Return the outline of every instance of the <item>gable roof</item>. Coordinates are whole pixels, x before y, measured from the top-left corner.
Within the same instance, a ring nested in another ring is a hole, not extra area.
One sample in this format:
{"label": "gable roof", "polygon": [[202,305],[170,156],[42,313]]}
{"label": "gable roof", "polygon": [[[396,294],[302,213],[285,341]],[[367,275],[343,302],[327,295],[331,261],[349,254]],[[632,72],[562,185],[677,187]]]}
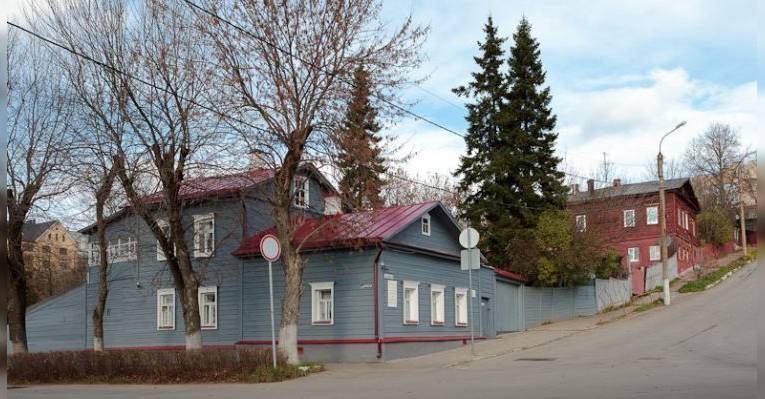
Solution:
{"label": "gable roof", "polygon": [[[570,194],[568,197],[568,204],[574,204],[597,200],[609,199],[628,196],[635,196],[655,193],[659,192],[659,181],[648,181],[638,183],[628,184],[624,184],[617,186],[612,186],[595,189],[592,193],[588,191],[582,191]],[[698,202],[693,191],[689,178],[677,178],[675,179],[669,179],[665,180],[665,187],[666,191],[678,191],[687,186],[690,190],[691,201],[698,205]]]}
{"label": "gable roof", "polygon": [[[207,176],[192,178],[183,181],[179,190],[179,198],[184,201],[190,201],[211,198],[219,198],[231,196],[239,193],[244,190],[254,187],[273,178],[276,170],[272,168],[258,168],[225,175]],[[299,172],[308,174],[317,178],[322,186],[335,195],[338,191],[312,163],[304,163],[298,168]],[[161,203],[163,199],[163,192],[159,191],[144,197],[144,203],[148,205],[156,205]],[[118,211],[106,218],[106,222],[110,223],[127,214],[131,208],[127,204]],[[87,234],[95,228],[95,223],[79,230],[79,232]]]}
{"label": "gable roof", "polygon": [[22,241],[35,241],[46,231],[54,224],[58,223],[58,221],[54,220],[38,223],[34,220],[29,220],[23,224],[22,231]]}
{"label": "gable roof", "polygon": [[[450,215],[438,200],[415,204],[384,208],[369,211],[349,213],[304,219],[293,235],[293,245],[301,245],[301,249],[337,248],[373,245],[390,239],[426,213],[438,207],[448,215]],[[246,241],[232,254],[238,256],[252,256],[260,253],[259,244],[263,236],[276,233],[276,228],[272,227],[257,233]]]}

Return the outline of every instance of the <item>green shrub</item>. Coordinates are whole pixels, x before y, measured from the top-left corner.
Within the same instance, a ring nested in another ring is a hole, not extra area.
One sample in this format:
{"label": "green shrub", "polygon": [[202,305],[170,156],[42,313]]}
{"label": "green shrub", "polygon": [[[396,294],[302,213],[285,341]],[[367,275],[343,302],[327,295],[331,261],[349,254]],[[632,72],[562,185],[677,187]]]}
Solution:
{"label": "green shrub", "polygon": [[705,243],[711,243],[718,246],[729,242],[733,239],[734,231],[734,227],[730,217],[722,209],[711,209],[700,212],[697,217],[698,236],[701,241]]}
{"label": "green shrub", "polygon": [[278,360],[278,367],[274,370],[270,350],[250,348],[206,348],[200,351],[188,352],[181,350],[108,350],[104,352],[84,351],[70,351],[18,354],[10,355],[8,374],[9,381],[16,384],[63,383],[145,383],[153,384],[174,383],[228,382],[265,382],[280,381],[305,374],[297,367],[287,365],[284,358],[280,356]]}

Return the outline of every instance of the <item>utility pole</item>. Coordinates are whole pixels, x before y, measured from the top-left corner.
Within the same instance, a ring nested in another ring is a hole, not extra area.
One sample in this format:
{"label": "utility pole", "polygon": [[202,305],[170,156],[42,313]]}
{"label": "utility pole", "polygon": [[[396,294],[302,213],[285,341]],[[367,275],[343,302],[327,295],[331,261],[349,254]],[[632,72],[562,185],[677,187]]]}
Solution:
{"label": "utility pole", "polygon": [[667,235],[666,218],[665,181],[664,183],[663,160],[663,155],[661,149],[664,139],[669,135],[687,123],[683,121],[674,128],[668,132],[660,139],[659,150],[657,157],[657,168],[659,183],[659,216],[661,236],[660,241],[662,269],[663,289],[663,301],[665,306],[670,306],[670,286],[668,260],[668,243],[669,239]]}

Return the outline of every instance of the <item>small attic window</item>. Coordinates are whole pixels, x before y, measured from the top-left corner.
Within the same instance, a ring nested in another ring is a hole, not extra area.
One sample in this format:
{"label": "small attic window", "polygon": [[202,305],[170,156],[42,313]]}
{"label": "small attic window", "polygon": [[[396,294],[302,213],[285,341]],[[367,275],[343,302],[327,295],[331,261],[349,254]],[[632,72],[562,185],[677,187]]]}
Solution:
{"label": "small attic window", "polygon": [[423,235],[430,236],[431,234],[431,218],[429,214],[426,214],[422,216],[421,221],[421,232]]}

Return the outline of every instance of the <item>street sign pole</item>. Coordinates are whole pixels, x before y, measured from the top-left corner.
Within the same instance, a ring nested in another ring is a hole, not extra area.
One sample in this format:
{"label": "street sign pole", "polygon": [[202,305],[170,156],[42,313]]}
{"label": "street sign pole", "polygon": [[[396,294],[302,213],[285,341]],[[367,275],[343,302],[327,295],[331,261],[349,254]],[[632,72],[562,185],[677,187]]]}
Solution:
{"label": "street sign pole", "polygon": [[[473,294],[472,275],[472,256],[468,256],[469,262],[468,274],[469,286],[468,292],[469,312],[470,338],[471,355],[475,357],[474,336],[474,331],[473,322],[474,320],[472,298]],[[472,249],[468,249],[469,252]]]}
{"label": "street sign pole", "polygon": [[273,285],[272,262],[279,259],[281,252],[281,248],[279,240],[274,235],[268,234],[263,237],[260,242],[260,251],[262,256],[268,263],[269,298],[270,302],[271,339],[272,355],[272,364],[275,369],[277,366],[276,341],[275,326],[274,303]]}
{"label": "street sign pole", "polygon": [[276,345],[275,328],[274,303],[273,287],[272,268],[272,262],[270,261],[268,262],[269,284],[270,312],[271,325],[272,345],[272,357],[273,367],[276,368],[277,366]]}
{"label": "street sign pole", "polygon": [[[463,271],[466,267],[468,271],[468,315],[468,322],[470,330],[470,345],[471,355],[475,357],[475,348],[474,344],[475,336],[474,320],[473,297],[472,269],[477,266],[479,270],[479,280],[480,278],[480,253],[475,246],[478,242],[479,238],[478,232],[472,228],[468,227],[460,233],[459,240],[461,245],[466,249],[462,251],[461,267]],[[476,256],[476,263],[473,258],[475,255]]]}

